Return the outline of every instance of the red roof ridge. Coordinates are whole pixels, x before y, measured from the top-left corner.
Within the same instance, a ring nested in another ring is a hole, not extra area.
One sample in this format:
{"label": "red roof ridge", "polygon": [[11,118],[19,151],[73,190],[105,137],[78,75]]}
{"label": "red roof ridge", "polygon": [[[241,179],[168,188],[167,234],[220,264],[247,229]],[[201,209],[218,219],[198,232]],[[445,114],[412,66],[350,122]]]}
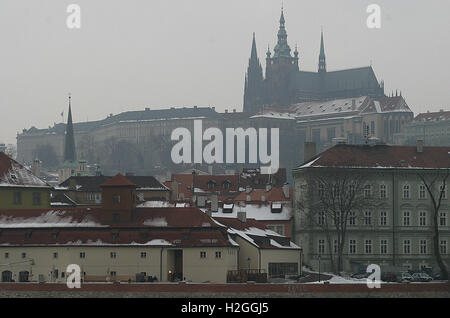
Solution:
{"label": "red roof ridge", "polygon": [[99,186],[102,187],[121,187],[119,186],[128,187],[136,187],[136,184],[135,184],[119,173],[120,174],[118,174],[107,181],[101,185]]}

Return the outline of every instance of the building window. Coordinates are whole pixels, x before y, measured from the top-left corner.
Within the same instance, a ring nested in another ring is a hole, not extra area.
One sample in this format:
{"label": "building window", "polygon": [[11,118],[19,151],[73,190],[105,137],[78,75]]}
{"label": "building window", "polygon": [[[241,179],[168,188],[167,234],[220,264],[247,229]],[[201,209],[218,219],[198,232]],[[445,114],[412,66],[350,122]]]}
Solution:
{"label": "building window", "polygon": [[365,253],[367,254],[371,254],[372,252],[372,240],[365,240]]}
{"label": "building window", "polygon": [[22,193],[20,192],[14,192],[13,195],[13,202],[15,205],[19,205],[22,204]]}
{"label": "building window", "polygon": [[375,136],[375,122],[373,121],[371,121],[371,135],[374,136]]}
{"label": "building window", "polygon": [[440,253],[445,255],[446,253],[447,255],[447,240],[441,240],[440,243]]}
{"label": "building window", "polygon": [[426,226],[427,224],[427,215],[426,211],[420,211],[419,214],[419,225],[422,226]]}
{"label": "building window", "polygon": [[365,211],[364,214],[364,224],[367,225],[371,225],[372,223],[372,215],[371,211]]}
{"label": "building window", "polygon": [[385,184],[381,184],[380,187],[380,198],[383,199],[387,198],[387,189]]}
{"label": "building window", "polygon": [[446,186],[444,190],[444,185],[440,185],[439,190],[439,194],[440,196],[442,192],[442,199],[447,199],[447,188]]}
{"label": "building window", "polygon": [[353,184],[349,185],[349,193],[350,197],[353,197],[355,193],[355,186],[356,185]]}
{"label": "building window", "polygon": [[388,241],[386,239],[382,239],[381,241],[380,239],[380,254],[387,254],[388,246]]}
{"label": "building window", "polygon": [[205,257],[206,259],[206,254],[207,256],[206,251],[201,251],[200,254],[200,258],[204,259]]}
{"label": "building window", "polygon": [[371,186],[369,185],[365,185],[364,190],[364,197],[366,198],[370,198],[371,194]]}
{"label": "building window", "polygon": [[425,185],[421,184],[423,185],[419,185],[419,199],[426,199],[426,195],[427,191]]}
{"label": "building window", "polygon": [[446,226],[447,224],[447,213],[445,212],[440,212],[439,225],[442,226]]}
{"label": "building window", "polygon": [[22,259],[26,258],[27,256],[27,255],[24,251],[21,255]]}
{"label": "building window", "polygon": [[110,258],[112,259],[116,259],[117,254],[115,253],[117,252],[110,252]]}
{"label": "building window", "polygon": [[291,275],[296,276],[298,275],[298,267],[299,269],[298,263],[269,263],[268,266],[268,273],[270,278],[283,278],[287,275]]}
{"label": "building window", "polygon": [[425,240],[420,240],[420,254],[427,254],[427,241]]}
{"label": "building window", "polygon": [[324,254],[325,252],[325,240],[321,239],[319,240],[318,241],[318,253],[320,254]]}
{"label": "building window", "polygon": [[318,195],[321,199],[324,195],[325,191],[324,192],[324,187],[323,183],[319,183],[318,186]]}
{"label": "building window", "polygon": [[334,254],[337,254],[338,252],[338,240],[335,239],[334,242],[334,246],[333,244],[334,248]]}
{"label": "building window", "polygon": [[55,252],[53,254],[53,259],[57,259],[58,258],[58,254],[59,253]]}
{"label": "building window", "polygon": [[113,197],[113,203],[118,204],[120,203],[120,195],[118,194],[114,194]]}
{"label": "building window", "polygon": [[118,213],[114,213],[113,216],[113,222],[120,222],[120,214]]}
{"label": "building window", "polygon": [[111,271],[110,274],[111,277],[116,277],[117,275],[116,271]]}
{"label": "building window", "polygon": [[349,242],[349,254],[356,254],[356,240],[351,239]]}
{"label": "building window", "polygon": [[9,254],[7,251],[4,255],[4,258],[7,259],[9,258]]}
{"label": "building window", "polygon": [[318,218],[317,222],[319,226],[325,225],[326,221],[325,223],[325,212],[321,211],[320,213],[319,211]]}
{"label": "building window", "polygon": [[404,185],[403,188],[403,199],[410,199],[410,186],[408,185]]}
{"label": "building window", "polygon": [[356,225],[356,213],[354,212],[350,212],[349,217],[349,225],[354,226]]}
{"label": "building window", "polygon": [[221,251],[216,251],[215,254],[216,259],[217,259],[221,258],[221,254],[222,256]]}
{"label": "building window", "polygon": [[410,226],[410,211],[404,211],[403,214],[403,226]]}
{"label": "building window", "polygon": [[381,211],[380,214],[380,226],[386,226],[387,224],[387,211]]}
{"label": "building window", "polygon": [[80,252],[79,256],[80,254],[80,259],[85,259],[85,255],[86,257],[85,252]]}
{"label": "building window", "polygon": [[41,194],[36,192],[32,194],[33,198],[33,205],[37,206],[41,205]]}
{"label": "building window", "polygon": [[147,258],[147,253],[145,252],[141,252],[140,254],[140,258],[144,259]]}
{"label": "building window", "polygon": [[403,243],[403,253],[406,254],[410,254],[411,252],[411,241],[409,240],[404,240]]}

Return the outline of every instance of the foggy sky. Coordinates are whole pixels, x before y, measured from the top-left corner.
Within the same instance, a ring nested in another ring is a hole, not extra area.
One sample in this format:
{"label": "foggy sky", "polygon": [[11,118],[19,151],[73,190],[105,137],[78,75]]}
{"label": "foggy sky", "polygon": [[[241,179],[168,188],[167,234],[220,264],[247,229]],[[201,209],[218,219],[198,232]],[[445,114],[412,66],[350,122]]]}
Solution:
{"label": "foggy sky", "polygon": [[[269,44],[273,53],[279,22],[281,1],[274,0],[21,0],[0,0],[0,142],[15,143],[16,133],[32,126],[44,128],[62,121],[61,112],[67,117],[67,94],[71,92],[74,121],[96,120],[127,110],[151,109],[187,106],[215,106],[218,111],[233,109],[242,110],[244,76],[250,55],[252,33],[255,32],[259,58],[265,68],[265,53]],[[417,0],[284,0],[286,27],[291,48],[297,44],[300,52],[300,70],[317,71],[321,25],[324,30],[325,49],[328,71],[372,65],[379,80],[385,80],[386,93],[399,89],[415,114],[429,110],[449,109],[450,32],[450,0],[421,1]],[[66,27],[66,7],[72,3],[80,4],[82,11],[82,26],[80,30],[71,30]],[[382,29],[371,30],[366,27],[366,7],[372,3],[378,3],[382,9]]]}

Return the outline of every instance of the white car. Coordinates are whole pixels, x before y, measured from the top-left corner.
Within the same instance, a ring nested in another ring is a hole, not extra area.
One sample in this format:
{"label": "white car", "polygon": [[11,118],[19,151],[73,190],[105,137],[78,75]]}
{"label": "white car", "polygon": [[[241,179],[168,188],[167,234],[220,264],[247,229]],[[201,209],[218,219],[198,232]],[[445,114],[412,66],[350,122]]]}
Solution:
{"label": "white car", "polygon": [[432,281],[432,279],[428,274],[424,273],[414,273],[412,276],[413,281],[416,282],[428,282]]}

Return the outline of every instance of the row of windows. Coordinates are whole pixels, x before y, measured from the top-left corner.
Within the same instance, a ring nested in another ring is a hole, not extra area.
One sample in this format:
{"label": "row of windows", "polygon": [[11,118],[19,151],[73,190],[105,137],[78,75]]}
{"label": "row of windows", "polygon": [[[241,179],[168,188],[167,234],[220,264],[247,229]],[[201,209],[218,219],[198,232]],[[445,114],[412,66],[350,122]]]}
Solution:
{"label": "row of windows", "polygon": [[[369,226],[376,225],[376,222],[374,214],[372,211],[364,211],[362,217],[357,218],[356,212],[349,213],[348,220],[348,225],[355,226],[359,224]],[[403,211],[401,218],[401,226],[412,226],[412,211]],[[428,217],[427,211],[418,211],[418,220],[417,224],[420,226],[429,226]],[[378,226],[386,226],[389,224],[388,219],[388,211],[380,211],[378,217]],[[439,212],[438,222],[439,226],[447,226],[447,212]],[[326,212],[320,212],[317,216],[317,224],[320,226],[325,225],[326,219]],[[334,225],[339,222],[338,218],[332,218],[332,222]]]}
{"label": "row of windows", "polygon": [[[200,251],[200,258],[204,259],[207,258],[207,252],[205,251]],[[222,256],[221,251],[216,251],[215,253],[215,257],[216,259],[220,259]]]}
{"label": "row of windows", "polygon": [[[84,252],[80,252],[79,254],[79,258],[81,259],[85,259],[86,257],[86,253]],[[115,259],[117,256],[117,252],[110,252],[110,258]],[[147,258],[147,252],[140,252],[140,258],[144,258],[143,259]],[[57,253],[59,252],[53,252],[52,255],[53,259],[58,259],[59,254]],[[9,252],[5,252],[4,254],[4,258],[7,259],[11,258],[10,257],[10,253]],[[25,259],[26,257],[27,259],[27,253],[23,252],[22,254],[21,252],[21,258]]]}
{"label": "row of windows", "polygon": [[[429,242],[425,239],[419,240],[418,253],[421,254],[428,254],[431,252],[429,248]],[[363,250],[364,254],[370,254],[374,253],[373,248],[373,242],[370,238],[363,241]],[[401,247],[404,254],[411,254],[412,252],[411,244],[412,240],[410,239],[406,239],[401,242]],[[379,242],[379,254],[388,254],[388,239],[381,239]],[[354,239],[350,239],[348,246],[348,254],[357,254],[357,241]],[[440,246],[439,246],[441,254],[447,254],[448,250],[448,244],[447,240],[440,240]],[[325,239],[318,239],[318,254],[325,254]],[[334,240],[333,249],[333,253],[338,253],[338,244],[337,240]]]}
{"label": "row of windows", "polygon": [[[23,203],[22,192],[13,192],[13,204],[16,205],[20,205]],[[41,204],[41,193],[35,192],[33,193],[32,194],[32,204],[36,206],[42,205]]]}
{"label": "row of windows", "polygon": [[[409,184],[404,184],[401,188],[402,192],[401,195],[403,199],[412,199],[412,186]],[[417,191],[417,199],[428,199],[428,191],[425,185],[419,184]],[[388,199],[388,192],[387,185],[383,184],[380,184],[378,193],[380,199]],[[374,190],[372,185],[366,184],[363,189],[363,193],[365,198],[371,198]],[[436,194],[436,198],[439,198],[441,191],[442,193],[442,198],[447,200],[447,187],[441,185],[438,192]],[[325,194],[325,189],[323,184],[318,184],[318,193],[319,197],[323,197]],[[349,185],[349,192],[354,194],[355,189],[355,185]],[[340,189],[336,189],[337,191]]]}

